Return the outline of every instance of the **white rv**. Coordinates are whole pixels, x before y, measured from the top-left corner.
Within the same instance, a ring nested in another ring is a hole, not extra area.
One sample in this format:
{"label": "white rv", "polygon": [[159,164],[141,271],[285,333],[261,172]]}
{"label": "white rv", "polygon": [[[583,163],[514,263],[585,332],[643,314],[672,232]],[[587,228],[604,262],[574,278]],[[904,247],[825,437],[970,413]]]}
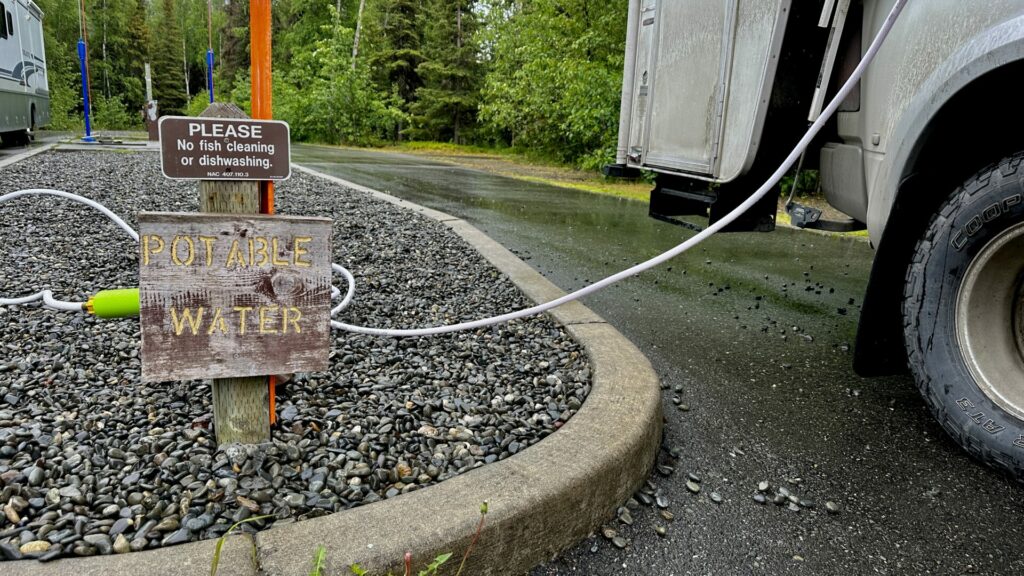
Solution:
{"label": "white rv", "polygon": [[35,129],[48,124],[50,115],[47,72],[43,38],[42,22],[43,12],[30,0],[0,0],[0,136],[5,144],[27,143],[29,137]]}

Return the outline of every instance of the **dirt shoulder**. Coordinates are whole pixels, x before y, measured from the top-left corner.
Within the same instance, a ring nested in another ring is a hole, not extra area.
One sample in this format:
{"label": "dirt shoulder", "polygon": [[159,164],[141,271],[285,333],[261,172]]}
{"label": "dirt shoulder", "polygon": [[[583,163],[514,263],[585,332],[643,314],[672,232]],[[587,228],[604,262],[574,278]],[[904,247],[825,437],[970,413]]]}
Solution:
{"label": "dirt shoulder", "polygon": [[382,149],[387,151],[424,157],[434,161],[443,162],[531,182],[536,182],[594,193],[617,196],[647,202],[651,184],[643,182],[623,182],[607,180],[601,175],[591,171],[584,171],[569,167],[536,161],[520,154],[497,152],[489,152],[478,148],[443,145],[413,143],[409,145],[389,147]]}

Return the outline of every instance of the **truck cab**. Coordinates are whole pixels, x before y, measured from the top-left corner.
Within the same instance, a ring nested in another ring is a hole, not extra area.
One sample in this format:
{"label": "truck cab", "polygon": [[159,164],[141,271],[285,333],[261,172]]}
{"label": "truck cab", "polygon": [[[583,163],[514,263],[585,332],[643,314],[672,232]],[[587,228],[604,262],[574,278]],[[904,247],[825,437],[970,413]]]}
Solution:
{"label": "truck cab", "polygon": [[[930,409],[947,431],[972,455],[1020,480],[1024,478],[1024,154],[1024,121],[1016,88],[1024,70],[1024,0],[995,0],[978,4],[954,0],[908,0],[872,64],[804,154],[801,167],[818,170],[820,186],[828,203],[849,218],[826,222],[816,210],[791,207],[794,226],[840,230],[866,228],[876,253],[858,328],[854,367],[862,376],[912,372]],[[655,173],[649,213],[656,218],[692,226],[693,214],[715,221],[747,198],[781,162],[851,73],[895,4],[895,0],[748,1],[630,0],[617,161],[605,169],[610,176],[629,176],[643,170]],[[775,226],[778,195],[770,195],[727,229],[735,231],[771,231]]]}

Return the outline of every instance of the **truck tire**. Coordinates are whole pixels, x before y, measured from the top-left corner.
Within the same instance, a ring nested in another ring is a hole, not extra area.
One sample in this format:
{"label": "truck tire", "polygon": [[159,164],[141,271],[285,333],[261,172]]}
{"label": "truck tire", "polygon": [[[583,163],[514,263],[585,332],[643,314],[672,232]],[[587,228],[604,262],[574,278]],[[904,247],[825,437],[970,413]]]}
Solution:
{"label": "truck tire", "polygon": [[1024,483],[1024,151],[979,172],[956,189],[933,218],[917,245],[906,276],[903,309],[905,342],[911,369],[927,404],[944,429],[972,456]]}

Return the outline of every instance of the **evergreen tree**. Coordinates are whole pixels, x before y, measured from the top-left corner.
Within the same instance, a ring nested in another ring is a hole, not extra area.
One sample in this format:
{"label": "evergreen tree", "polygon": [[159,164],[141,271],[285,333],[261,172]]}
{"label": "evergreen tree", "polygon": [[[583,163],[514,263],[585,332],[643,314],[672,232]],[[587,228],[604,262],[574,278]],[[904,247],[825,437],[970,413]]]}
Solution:
{"label": "evergreen tree", "polygon": [[177,12],[175,8],[175,0],[160,0],[159,9],[159,34],[156,34],[151,52],[153,56],[152,68],[154,98],[158,101],[161,115],[182,114],[186,104],[184,73],[182,59],[182,33]]}
{"label": "evergreen tree", "polygon": [[463,143],[469,141],[476,123],[476,115],[482,71],[476,37],[477,21],[472,0],[428,0],[424,14],[423,45],[424,61],[417,66],[417,71],[425,84],[416,92],[417,100],[411,107],[413,127],[408,132],[409,137]]}
{"label": "evergreen tree", "polygon": [[146,28],[146,4],[137,0],[103,0],[93,3],[89,25],[90,70],[93,100],[104,100],[104,105],[130,109],[135,112],[142,108],[144,96],[144,61],[146,57],[148,44],[148,32]]}
{"label": "evergreen tree", "polygon": [[365,8],[360,53],[367,56],[361,60],[367,62],[375,83],[383,93],[397,92],[398,97],[407,105],[415,99],[417,90],[423,85],[417,69],[424,57],[421,51],[420,14],[420,3],[413,0],[368,0]]}
{"label": "evergreen tree", "polygon": [[146,18],[147,8],[147,0],[136,0],[129,22],[127,34],[128,40],[124,53],[125,92],[124,99],[130,110],[139,110],[144,105],[145,95],[145,63],[149,61],[150,36]]}
{"label": "evergreen tree", "polygon": [[218,78],[225,85],[218,91],[235,89],[240,82],[248,83],[249,59],[249,4],[247,0],[229,0],[225,5],[226,24],[222,32],[223,45],[219,59]]}

